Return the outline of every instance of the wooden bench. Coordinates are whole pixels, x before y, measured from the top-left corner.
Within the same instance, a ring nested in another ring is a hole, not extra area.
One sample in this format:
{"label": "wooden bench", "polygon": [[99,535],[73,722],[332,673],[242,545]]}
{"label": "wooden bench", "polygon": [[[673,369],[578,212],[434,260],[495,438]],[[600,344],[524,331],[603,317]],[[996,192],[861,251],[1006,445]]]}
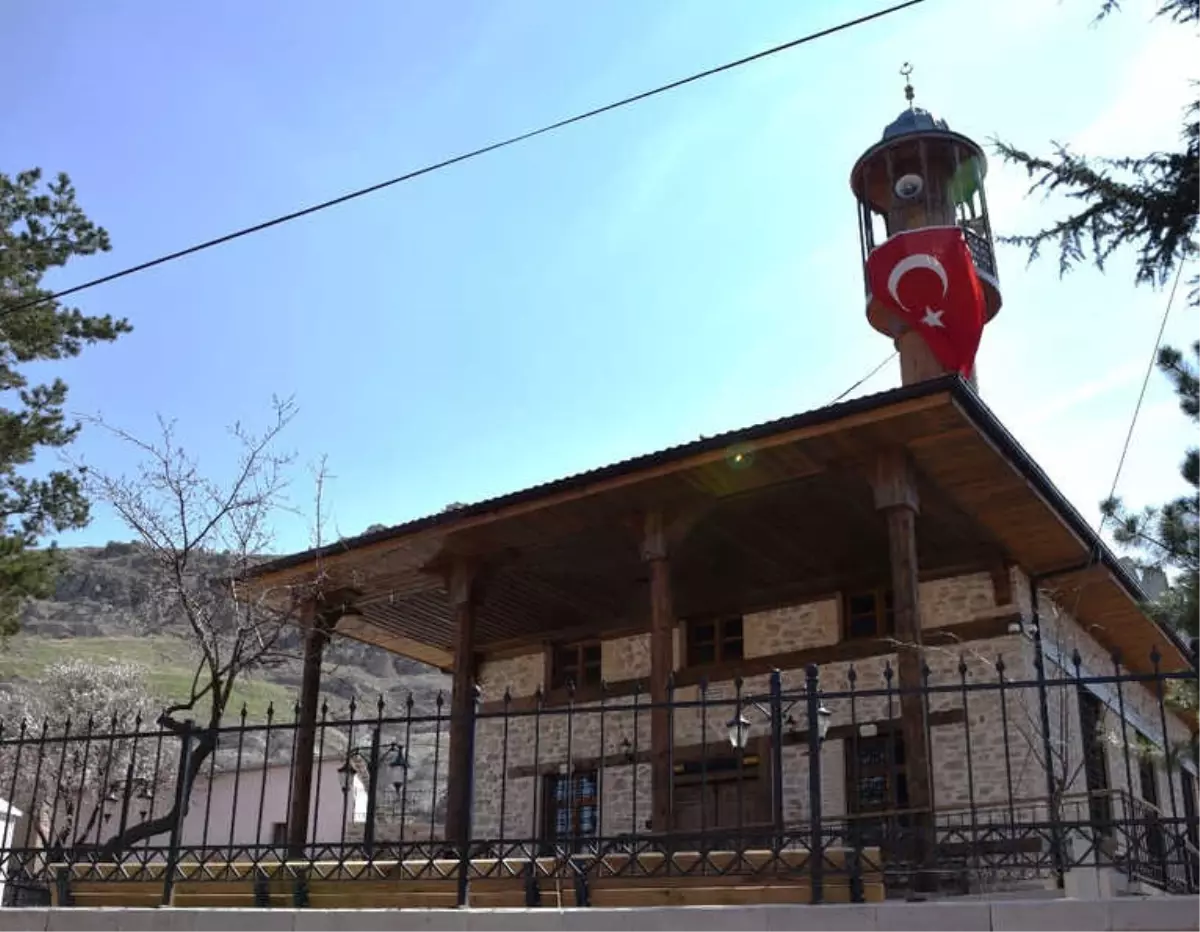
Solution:
{"label": "wooden bench", "polygon": [[[475,908],[524,907],[532,900],[546,907],[629,907],[675,905],[728,905],[758,903],[809,903],[812,899],[810,855],[805,851],[782,851],[777,858],[771,851],[716,851],[702,855],[698,852],[580,855],[570,858],[472,859],[469,873],[468,905]],[[353,908],[456,908],[460,862],[453,859],[401,861],[304,862],[180,864],[172,889],[171,906],[204,908],[272,907]],[[53,906],[153,907],[163,904],[165,863],[133,867],[104,863],[54,866]],[[838,848],[824,851],[823,900],[831,902],[852,902],[851,850]],[[858,873],[864,902],[879,902],[886,896],[878,847],[862,850]]]}

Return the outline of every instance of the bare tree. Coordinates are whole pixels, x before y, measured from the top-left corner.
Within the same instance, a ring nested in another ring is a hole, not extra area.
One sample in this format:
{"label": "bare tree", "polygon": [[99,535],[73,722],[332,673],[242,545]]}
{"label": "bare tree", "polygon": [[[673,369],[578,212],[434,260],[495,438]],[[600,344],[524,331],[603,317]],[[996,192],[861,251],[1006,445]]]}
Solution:
{"label": "bare tree", "polygon": [[2,791],[25,809],[29,817],[29,839],[45,849],[97,843],[125,797],[135,790],[140,798],[149,800],[160,786],[172,784],[175,758],[156,753],[157,736],[144,728],[153,721],[156,704],[146,684],[146,670],[139,665],[119,660],[70,659],[49,664],[34,681],[7,685],[0,693],[0,737],[7,739],[0,747],[0,772],[6,781]]}
{"label": "bare tree", "polygon": [[[273,520],[286,508],[287,473],[294,457],[277,449],[280,436],[297,412],[292,401],[274,399],[272,421],[258,433],[236,423],[230,431],[241,451],[230,478],[223,483],[203,474],[196,459],[178,444],[174,423],[160,419],[158,438],[149,442],[94,418],[92,422],[134,447],[143,459],[133,476],[117,475],[85,469],[87,487],[94,499],[107,503],[147,547],[157,565],[159,610],[183,619],[199,657],[188,695],[167,706],[157,720],[159,727],[192,743],[179,800],[186,800],[206,760],[216,748],[235,684],[244,674],[285,659],[285,627],[297,621],[302,602],[315,596],[321,580],[307,584],[304,591],[275,592],[243,589],[238,582],[271,548]],[[184,814],[174,802],[169,811],[113,835],[101,848],[102,857],[170,830]],[[215,575],[206,554],[219,551],[227,554],[222,576]]]}

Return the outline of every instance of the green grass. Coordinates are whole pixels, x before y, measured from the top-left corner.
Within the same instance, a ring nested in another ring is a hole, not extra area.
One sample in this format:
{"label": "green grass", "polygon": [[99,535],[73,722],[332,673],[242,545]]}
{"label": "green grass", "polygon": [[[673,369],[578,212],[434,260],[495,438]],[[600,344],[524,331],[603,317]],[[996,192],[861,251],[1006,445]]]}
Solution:
{"label": "green grass", "polygon": [[[101,661],[109,658],[138,664],[146,668],[147,687],[153,696],[165,704],[188,697],[194,676],[196,651],[186,641],[170,636],[70,638],[55,639],[18,635],[0,647],[0,683],[18,678],[35,681],[46,666],[55,661],[73,659]],[[227,718],[236,718],[245,702],[249,721],[263,721],[269,703],[274,702],[277,716],[290,721],[294,695],[288,688],[254,677],[242,677],[237,681],[227,712]],[[207,708],[207,703],[202,699],[201,709]]]}

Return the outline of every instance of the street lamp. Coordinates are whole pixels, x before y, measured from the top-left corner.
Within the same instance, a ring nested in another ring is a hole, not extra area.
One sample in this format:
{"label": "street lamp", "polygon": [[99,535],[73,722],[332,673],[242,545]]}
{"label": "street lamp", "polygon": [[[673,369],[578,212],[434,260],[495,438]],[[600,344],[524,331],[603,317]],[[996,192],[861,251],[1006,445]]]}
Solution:
{"label": "street lamp", "polygon": [[386,755],[386,764],[390,769],[407,771],[407,753],[402,743],[392,742],[382,749],[380,731],[377,726],[373,731],[370,745],[366,747],[352,747],[347,751],[345,763],[336,771],[341,777],[342,793],[348,793],[351,785],[355,768],[351,762],[356,759],[362,762],[368,774],[367,803],[363,842],[369,858],[374,847],[376,805],[379,773],[382,755]]}
{"label": "street lamp", "polygon": [[[374,740],[372,745],[351,747],[348,751],[345,762],[336,770],[341,778],[342,792],[349,792],[355,768],[351,761],[356,759],[362,762],[369,775],[381,764],[391,769],[407,770],[407,761],[403,745],[393,742],[385,748],[376,748]],[[388,754],[387,760],[379,761],[376,754]]]}
{"label": "street lamp", "polygon": [[[773,824],[776,850],[782,847],[784,835],[783,806],[782,752],[785,717],[790,729],[795,726],[790,711],[801,700],[806,706],[809,784],[814,859],[818,859],[822,841],[819,802],[821,787],[821,747],[829,732],[833,713],[821,703],[817,667],[810,663],[806,668],[806,681],[803,696],[785,706],[780,671],[773,669],[770,679],[769,708],[754,699],[745,700],[741,694],[741,680],[737,680],[737,698],[734,716],[726,724],[730,744],[740,754],[744,752],[749,742],[752,723],[746,715],[747,709],[753,709],[768,718],[771,732],[770,741],[774,756],[771,769],[771,791]],[[820,870],[814,865],[813,876],[814,902],[819,902],[822,896]]]}
{"label": "street lamp", "polygon": [[[748,700],[726,724],[730,745],[736,750],[744,750],[748,745],[753,724],[744,713],[744,708],[753,708],[770,717],[771,712],[752,700]],[[822,704],[816,709],[815,722],[818,740],[822,742],[827,738],[833,713]],[[795,719],[788,713],[786,721],[792,735],[797,733]]]}
{"label": "street lamp", "polygon": [[744,750],[748,743],[752,724],[740,709],[735,716],[727,723],[729,743],[736,750]]}
{"label": "street lamp", "polygon": [[822,704],[817,708],[816,713],[817,722],[816,723],[818,739],[821,743],[826,739],[830,726],[833,713]]}

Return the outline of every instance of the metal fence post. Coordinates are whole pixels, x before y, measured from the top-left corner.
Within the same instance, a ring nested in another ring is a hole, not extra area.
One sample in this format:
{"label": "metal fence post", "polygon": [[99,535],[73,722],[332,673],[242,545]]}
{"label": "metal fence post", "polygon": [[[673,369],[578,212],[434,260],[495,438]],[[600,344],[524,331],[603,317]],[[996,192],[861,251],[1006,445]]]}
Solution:
{"label": "metal fence post", "polygon": [[821,743],[819,719],[819,695],[818,668],[814,663],[806,666],[806,700],[809,767],[809,801],[811,836],[810,852],[812,904],[823,903],[823,844],[821,776]]}
{"label": "metal fence post", "polygon": [[777,860],[783,847],[784,824],[783,811],[783,791],[782,768],[783,730],[782,691],[781,674],[778,669],[773,669],[770,675],[770,710],[771,748],[771,794],[774,854]]}
{"label": "metal fence post", "polygon": [[[1058,889],[1064,889],[1063,843],[1058,781],[1055,776],[1048,702],[1048,694],[1041,620],[1038,601],[1040,578],[1032,577],[1030,584],[1031,607],[1034,632],[1034,661],[1037,681],[1041,740],[1048,797],[1047,802],[1051,841],[1051,854]],[[1065,701],[1060,692],[1060,702]]]}
{"label": "metal fence post", "polygon": [[186,812],[189,787],[187,773],[190,768],[192,736],[194,722],[190,719],[183,722],[183,732],[180,739],[181,744],[174,796],[174,811],[175,817],[170,831],[168,852],[164,875],[162,905],[167,906],[171,904],[176,871],[178,864],[182,825]]}
{"label": "metal fence post", "polygon": [[460,860],[457,881],[457,906],[466,907],[468,899],[469,873],[472,861],[471,852],[471,842],[473,830],[474,787],[475,777],[475,747],[477,716],[481,692],[478,684],[472,684],[471,689],[471,699],[466,708],[468,720],[464,733],[467,740],[463,757],[467,770],[466,774],[465,811],[461,815],[459,836],[455,841],[458,847]]}

